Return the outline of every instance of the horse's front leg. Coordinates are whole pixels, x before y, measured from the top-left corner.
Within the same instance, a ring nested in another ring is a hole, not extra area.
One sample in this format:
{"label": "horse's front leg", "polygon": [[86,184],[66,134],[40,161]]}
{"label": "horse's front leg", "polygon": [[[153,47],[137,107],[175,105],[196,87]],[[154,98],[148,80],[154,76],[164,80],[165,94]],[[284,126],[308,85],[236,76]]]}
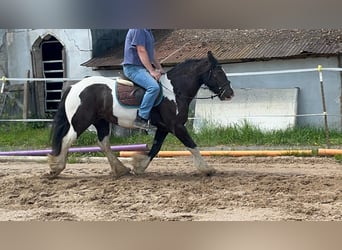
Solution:
{"label": "horse's front leg", "polygon": [[160,150],[163,143],[168,133],[168,132],[162,130],[158,128],[155,134],[153,144],[151,149],[148,154],[137,154],[133,156],[133,172],[136,174],[140,174],[144,173],[144,172],[149,165],[153,158],[157,155]]}
{"label": "horse's front leg", "polygon": [[205,160],[204,160],[199,151],[196,144],[191,137],[183,124],[178,124],[175,128],[175,135],[188,149],[192,154],[193,156],[194,166],[202,173],[206,175],[211,175],[215,173],[216,171],[213,167],[209,166]]}

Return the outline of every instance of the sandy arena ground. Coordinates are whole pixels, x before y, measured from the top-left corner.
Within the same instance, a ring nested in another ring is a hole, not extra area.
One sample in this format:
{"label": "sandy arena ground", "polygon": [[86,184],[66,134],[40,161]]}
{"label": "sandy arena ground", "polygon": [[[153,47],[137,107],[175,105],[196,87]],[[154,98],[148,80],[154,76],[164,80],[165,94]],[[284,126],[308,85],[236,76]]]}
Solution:
{"label": "sandy arena ground", "polygon": [[193,166],[191,157],[177,157],[173,158],[156,158],[143,176],[129,175],[116,180],[109,177],[109,166],[105,160],[85,163],[69,164],[58,179],[51,180],[41,177],[50,170],[45,162],[22,162],[11,160],[0,162],[0,221],[195,221],[290,221],[294,220],[317,221],[342,221],[342,165],[332,158],[308,157],[206,157],[207,162],[217,169],[217,173],[210,177],[201,176]]}

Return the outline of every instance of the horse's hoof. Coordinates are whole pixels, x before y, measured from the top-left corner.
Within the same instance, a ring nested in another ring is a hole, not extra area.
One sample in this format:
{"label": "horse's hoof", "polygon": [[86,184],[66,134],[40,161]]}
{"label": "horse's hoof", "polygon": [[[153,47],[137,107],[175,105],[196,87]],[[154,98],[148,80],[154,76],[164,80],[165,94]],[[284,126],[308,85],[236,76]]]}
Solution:
{"label": "horse's hoof", "polygon": [[134,156],[133,154],[133,159],[132,163],[133,167],[133,170],[132,170],[134,174],[139,175],[143,174],[147,168],[150,162],[151,161],[149,156],[145,154],[135,154]]}
{"label": "horse's hoof", "polygon": [[125,168],[125,169],[121,170],[123,171],[120,171],[118,175],[121,176],[127,175],[131,173],[131,169],[126,167]]}
{"label": "horse's hoof", "polygon": [[145,169],[138,168],[134,168],[132,171],[134,175],[141,175],[145,173]]}
{"label": "horse's hoof", "polygon": [[114,179],[117,179],[123,176],[131,174],[131,169],[126,167],[125,168],[121,170],[117,173],[115,174],[112,172],[111,174]]}
{"label": "horse's hoof", "polygon": [[57,178],[58,174],[57,174],[54,172],[50,171],[49,173],[46,173],[41,176],[41,178],[46,179],[52,180],[53,179]]}
{"label": "horse's hoof", "polygon": [[204,171],[201,171],[203,175],[208,177],[213,176],[216,172],[216,170],[214,169],[208,169]]}

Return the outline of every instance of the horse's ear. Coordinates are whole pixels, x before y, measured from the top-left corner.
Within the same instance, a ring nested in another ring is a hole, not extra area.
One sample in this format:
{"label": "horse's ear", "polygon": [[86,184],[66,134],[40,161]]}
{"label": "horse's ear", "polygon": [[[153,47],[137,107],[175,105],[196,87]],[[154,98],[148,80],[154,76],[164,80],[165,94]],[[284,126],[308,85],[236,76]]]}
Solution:
{"label": "horse's ear", "polygon": [[217,60],[213,55],[211,51],[208,51],[207,56],[208,54],[208,58],[211,63],[214,67],[218,65],[218,61]]}

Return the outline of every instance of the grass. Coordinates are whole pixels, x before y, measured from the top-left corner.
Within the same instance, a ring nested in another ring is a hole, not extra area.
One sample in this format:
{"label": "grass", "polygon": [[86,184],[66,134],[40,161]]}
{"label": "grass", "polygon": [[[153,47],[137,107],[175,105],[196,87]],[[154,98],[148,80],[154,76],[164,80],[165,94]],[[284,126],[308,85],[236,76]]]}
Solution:
{"label": "grass", "polygon": [[[324,129],[304,127],[305,128],[298,127],[281,130],[265,132],[248,124],[243,124],[239,126],[224,128],[222,127],[214,128],[207,126],[197,133],[189,129],[191,135],[199,147],[215,147],[219,146],[230,147],[253,146],[276,147],[325,147],[325,134]],[[50,148],[50,127],[45,124],[27,123],[29,124],[15,123],[8,124],[0,124],[0,150],[41,149]],[[135,133],[131,136],[125,137],[112,136],[110,140],[112,145],[146,143],[150,146],[153,141],[153,136],[142,133]],[[97,145],[97,138],[95,133],[88,131],[81,135],[79,139],[75,142],[74,146],[88,146]],[[169,135],[163,145],[162,150],[179,150],[184,148],[181,142],[173,135]],[[342,143],[342,134],[340,131],[330,130],[330,137],[331,146],[340,146]]]}
{"label": "grass", "polygon": [[[324,129],[317,128],[301,127],[289,128],[285,130],[263,131],[248,124],[242,124],[244,125],[225,128],[218,128],[212,129],[208,127],[204,128],[201,132],[195,135],[202,146],[228,145],[233,146],[249,146],[282,147],[324,147],[326,143]],[[330,131],[330,141],[332,145],[340,145],[342,142],[342,133],[338,131]]]}
{"label": "grass", "polygon": [[48,128],[44,125],[38,126],[35,124],[23,124],[8,123],[0,125],[0,149],[3,150],[26,149],[31,147],[32,148],[46,148],[50,146],[49,137],[50,132]]}
{"label": "grass", "polygon": [[340,163],[341,165],[342,163],[342,155],[335,155],[334,157],[336,161]]}

